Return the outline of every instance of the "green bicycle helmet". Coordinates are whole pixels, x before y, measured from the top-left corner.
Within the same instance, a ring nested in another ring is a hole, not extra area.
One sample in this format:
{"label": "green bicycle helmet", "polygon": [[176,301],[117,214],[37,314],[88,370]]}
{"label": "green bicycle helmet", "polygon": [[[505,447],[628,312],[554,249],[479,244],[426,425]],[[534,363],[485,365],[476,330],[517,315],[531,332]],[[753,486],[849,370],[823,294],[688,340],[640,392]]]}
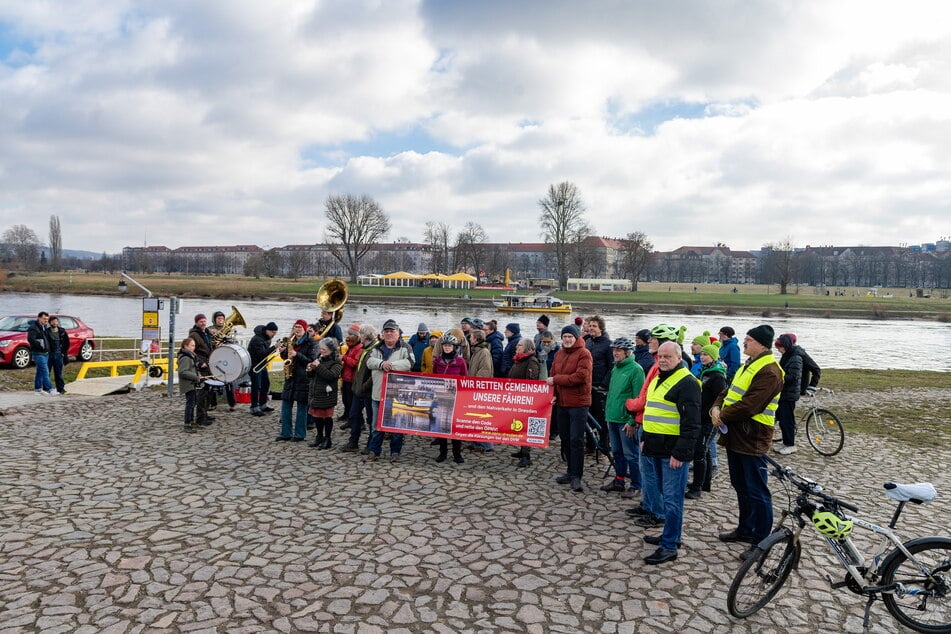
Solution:
{"label": "green bicycle helmet", "polygon": [[679,331],[669,324],[660,324],[651,329],[650,333],[651,337],[659,340],[672,341],[676,341],[678,337]]}
{"label": "green bicycle helmet", "polygon": [[853,521],[834,512],[820,509],[816,509],[813,513],[811,518],[814,525],[821,534],[832,539],[841,540],[849,536],[853,528]]}

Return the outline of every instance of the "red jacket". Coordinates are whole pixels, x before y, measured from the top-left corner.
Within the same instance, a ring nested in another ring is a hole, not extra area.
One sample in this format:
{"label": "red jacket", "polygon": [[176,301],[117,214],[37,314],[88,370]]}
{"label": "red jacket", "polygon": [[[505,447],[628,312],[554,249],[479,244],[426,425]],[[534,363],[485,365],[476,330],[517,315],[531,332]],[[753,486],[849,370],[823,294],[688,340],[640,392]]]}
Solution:
{"label": "red jacket", "polygon": [[354,378],[355,373],[362,351],[362,343],[357,344],[348,348],[346,353],[342,358],[343,369],[341,377],[343,382],[352,382]]}
{"label": "red jacket", "polygon": [[561,348],[555,355],[550,374],[553,383],[557,405],[565,407],[575,407],[590,406],[592,402],[591,396],[593,361],[591,353],[586,349],[584,340],[579,337],[571,348]]}

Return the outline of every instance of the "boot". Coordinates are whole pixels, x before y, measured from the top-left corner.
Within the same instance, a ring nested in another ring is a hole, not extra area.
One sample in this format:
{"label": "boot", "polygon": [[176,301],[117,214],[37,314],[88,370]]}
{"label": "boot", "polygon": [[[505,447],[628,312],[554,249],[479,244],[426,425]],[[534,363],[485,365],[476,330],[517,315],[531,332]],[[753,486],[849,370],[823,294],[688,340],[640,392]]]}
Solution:
{"label": "boot", "polygon": [[250,414],[256,416],[260,414],[260,408],[257,406],[252,406],[250,409]]}
{"label": "boot", "polygon": [[701,487],[694,484],[689,484],[684,495],[685,499],[697,499],[701,497]]}
{"label": "boot", "polygon": [[518,463],[516,468],[523,468],[527,467],[531,465],[531,460],[529,454],[520,454]]}
{"label": "boot", "polygon": [[438,464],[444,462],[447,458],[447,450],[444,448],[442,448],[439,453],[435,460]]}
{"label": "boot", "polygon": [[193,433],[197,432],[196,426],[191,423],[185,423],[184,426],[183,431],[186,433]]}
{"label": "boot", "polygon": [[321,435],[317,435],[313,441],[307,445],[315,448],[321,448],[325,438]]}
{"label": "boot", "polygon": [[453,450],[453,461],[458,464],[464,463],[465,461],[462,455],[461,450],[454,447]]}
{"label": "boot", "polygon": [[347,452],[349,453],[358,451],[358,445],[353,442],[349,442],[343,446],[338,450],[341,452]]}
{"label": "boot", "polygon": [[332,443],[331,438],[327,437],[326,436],[322,444],[317,448],[323,450],[329,449],[332,447]]}

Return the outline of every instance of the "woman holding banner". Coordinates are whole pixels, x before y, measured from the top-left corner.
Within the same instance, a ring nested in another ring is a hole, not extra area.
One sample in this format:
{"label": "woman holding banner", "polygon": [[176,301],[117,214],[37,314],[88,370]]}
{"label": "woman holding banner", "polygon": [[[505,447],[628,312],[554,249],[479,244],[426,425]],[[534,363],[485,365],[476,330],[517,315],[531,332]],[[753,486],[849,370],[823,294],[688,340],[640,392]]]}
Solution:
{"label": "woman holding banner", "polygon": [[[468,376],[468,370],[467,363],[460,353],[460,340],[454,335],[448,332],[439,339],[439,355],[434,354],[433,365],[433,373],[439,375]],[[447,439],[443,437],[436,440],[439,448],[439,453],[435,460],[440,463],[445,461],[447,457]],[[458,464],[464,462],[461,450],[461,441],[453,438],[452,445],[453,461]]]}
{"label": "woman holding banner", "polygon": [[[528,380],[538,380],[540,375],[540,363],[535,353],[535,346],[532,338],[525,337],[520,340],[516,346],[514,357],[514,363],[508,374],[508,378]],[[513,457],[519,457],[518,468],[523,468],[531,465],[530,454],[530,448],[524,446],[514,453]]]}

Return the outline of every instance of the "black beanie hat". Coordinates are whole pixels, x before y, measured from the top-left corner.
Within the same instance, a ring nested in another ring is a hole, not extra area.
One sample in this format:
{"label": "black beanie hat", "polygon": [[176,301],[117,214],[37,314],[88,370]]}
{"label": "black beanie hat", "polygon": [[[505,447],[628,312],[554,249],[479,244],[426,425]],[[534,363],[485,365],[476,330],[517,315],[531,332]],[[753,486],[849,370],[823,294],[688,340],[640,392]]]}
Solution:
{"label": "black beanie hat", "polygon": [[577,326],[572,324],[568,324],[562,328],[561,333],[563,335],[567,333],[572,335],[576,338],[580,338],[580,331]]}
{"label": "black beanie hat", "polygon": [[547,328],[550,324],[550,320],[548,316],[544,314],[543,314],[536,320],[541,323]]}
{"label": "black beanie hat", "polygon": [[753,328],[745,333],[749,336],[768,349],[772,348],[774,337],[774,330],[771,326],[763,324]]}

